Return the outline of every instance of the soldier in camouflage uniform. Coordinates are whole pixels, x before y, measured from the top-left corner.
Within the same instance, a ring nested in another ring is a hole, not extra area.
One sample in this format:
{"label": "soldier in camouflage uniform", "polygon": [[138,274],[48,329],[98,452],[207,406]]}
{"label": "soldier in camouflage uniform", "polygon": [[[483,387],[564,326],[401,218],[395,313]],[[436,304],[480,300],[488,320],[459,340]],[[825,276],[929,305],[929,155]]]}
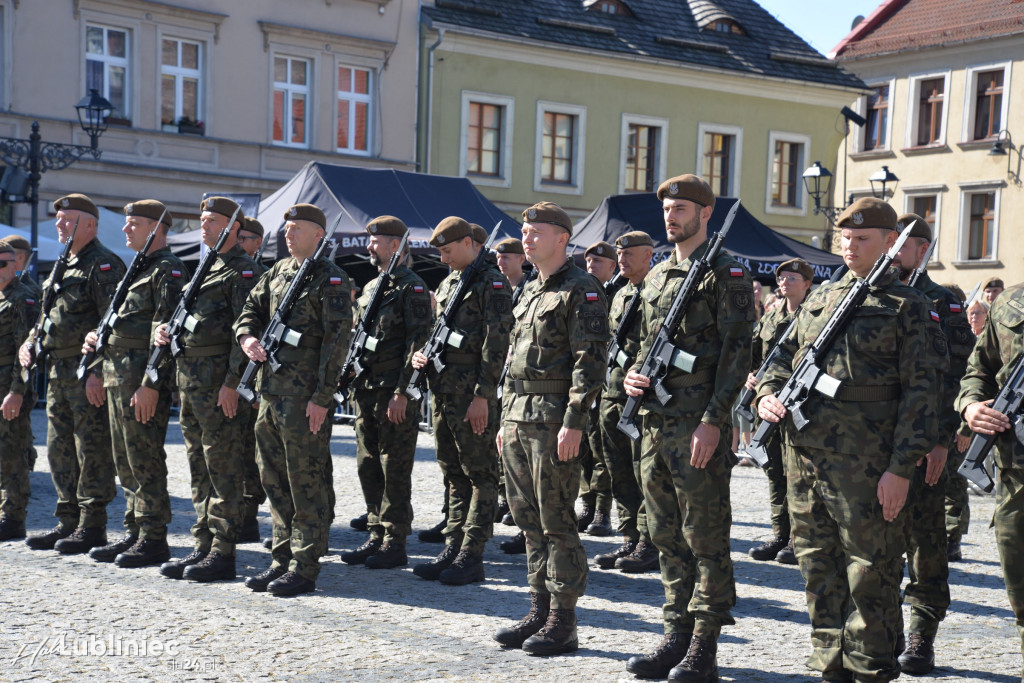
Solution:
{"label": "soldier in camouflage uniform", "polygon": [[259,338],[277,311],[303,260],[312,258],[326,231],[326,219],[321,209],[309,204],[295,204],[285,214],[284,234],[291,256],[276,263],[255,285],[233,330],[249,360],[263,363],[259,373],[261,400],[256,428],[257,456],[261,479],[269,499],[274,526],[270,568],[245,582],[254,591],[286,596],[314,591],[320,567],[319,559],[326,549],[330,515],[328,466],[335,400],[333,396],[348,346],[351,330],[351,283],[346,273],[322,256],[313,266],[306,284],[284,321],[290,330],[301,335],[294,347],[284,343],[276,354],[281,367],[273,373]]}
{"label": "soldier in camouflage uniform", "polygon": [[[86,195],[72,194],[54,201],[58,237],[65,244],[77,223],[70,261],[43,334],[42,347],[48,352],[49,380],[47,391],[47,454],[58,500],[55,515],[60,523],[48,532],[30,537],[25,541],[32,549],[53,549],[56,543],[79,529],[99,529],[104,536],[107,519],[106,507],[115,495],[114,469],[105,392],[101,372],[97,368],[87,374],[84,383],[76,378],[76,372],[85,335],[96,327],[125,271],[123,262],[97,240],[98,209]],[[30,367],[32,360],[31,338],[19,350],[22,367]]]}
{"label": "soldier in camouflage uniform", "polygon": [[[497,458],[493,448],[499,421],[499,408],[496,386],[507,353],[511,317],[511,288],[490,255],[486,253],[481,269],[466,283],[461,304],[451,325],[462,337],[458,348],[445,348],[441,359],[447,366],[439,376],[431,361],[419,350],[413,355],[412,366],[426,373],[429,384],[437,458],[447,484],[449,509],[445,548],[433,561],[415,566],[414,573],[423,578],[453,585],[484,581],[483,550],[492,532],[497,499]],[[429,242],[438,249],[442,261],[453,270],[436,291],[437,316],[444,310],[464,272],[474,262],[483,246],[470,236],[471,225],[459,217],[449,217],[439,223]]]}
{"label": "soldier in camouflage uniform", "polygon": [[0,501],[0,542],[25,538],[25,516],[30,494],[29,463],[25,456],[26,450],[31,447],[31,429],[29,415],[33,406],[24,399],[32,394],[21,375],[17,349],[27,336],[38,315],[36,296],[16,276],[15,249],[7,241],[0,241],[0,395],[4,396],[0,405]]}
{"label": "soldier in camouflage uniform", "polygon": [[575,607],[586,586],[588,569],[585,552],[579,539],[575,506],[581,477],[579,455],[589,413],[604,379],[608,337],[607,303],[599,282],[569,261],[564,251],[571,235],[572,221],[556,204],[541,202],[524,211],[523,242],[526,254],[540,275],[528,284],[514,310],[515,322],[510,345],[511,363],[503,389],[502,424],[497,443],[503,457],[510,504],[516,522],[525,533],[529,582],[532,604],[529,614],[514,626],[500,629],[494,638],[505,647],[520,647],[530,654],[551,655],[574,651],[578,648]]}
{"label": "soldier in camouflage uniform", "polygon": [[[153,232],[153,241],[133,281],[126,284],[127,295],[116,314],[118,318],[110,333],[102,357],[96,360],[101,364],[107,393],[114,463],[126,500],[124,520],[125,535],[122,540],[108,545],[98,542],[87,530],[58,542],[57,549],[64,554],[90,551],[91,558],[104,562],[114,561],[122,552],[128,552],[143,539],[166,548],[167,526],[171,519],[170,499],[167,489],[166,453],[163,448],[170,411],[171,393],[170,378],[165,376],[154,382],[145,376],[153,329],[172,314],[188,276],[186,267],[166,246],[166,236],[173,219],[162,203],[154,200],[142,200],[125,205],[126,224],[123,229],[129,248],[137,252],[144,248],[149,235]],[[86,337],[82,353],[92,353],[99,338],[93,330]]]}
{"label": "soldier in camouflage uniform", "polygon": [[[938,412],[935,397],[942,395],[942,375],[947,369],[947,344],[928,299],[900,282],[892,269],[878,280],[831,349],[821,358],[822,370],[841,383],[834,400],[815,392],[802,408],[809,423],[799,432],[788,419],[783,424],[785,466],[789,484],[788,495],[796,553],[806,585],[813,649],[807,666],[822,673],[823,681],[890,681],[901,674],[895,651],[899,628],[901,559],[906,547],[902,512],[916,463],[934,448],[938,432]],[[850,271],[836,283],[821,286],[802,305],[794,332],[758,387],[758,416],[776,423],[786,415],[785,409],[776,395],[857,279],[867,277],[879,257],[896,242],[896,212],[881,200],[866,197],[853,203],[838,219],[844,259]]]}
{"label": "soldier in camouflage uniform", "polygon": [[[939,418],[939,429],[934,447],[917,466],[912,477],[905,516],[907,539],[907,563],[910,580],[904,591],[904,599],[910,606],[909,634],[906,649],[898,657],[903,673],[918,675],[929,673],[934,667],[934,641],[939,624],[944,618],[950,601],[945,514],[945,496],[947,455],[962,420],[953,406],[975,340],[959,298],[933,280],[923,271],[914,286],[931,302],[931,309],[937,313],[949,347],[949,367],[944,376]],[[900,229],[911,229],[910,237],[897,256],[901,281],[906,283],[923,258],[932,240],[931,228],[925,219],[915,214],[904,214],[897,219]]]}
{"label": "soldier in camouflage uniform", "polygon": [[[356,407],[357,469],[367,509],[369,538],[357,549],[342,554],[341,559],[348,564],[364,564],[373,570],[407,565],[406,540],[412,525],[411,479],[421,403],[407,398],[405,391],[412,373],[411,358],[415,350],[422,348],[430,332],[432,320],[430,296],[424,281],[405,265],[398,265],[385,292],[370,334],[377,340],[376,348],[364,355],[365,372],[353,384]],[[366,226],[370,239],[367,247],[373,264],[381,271],[386,269],[407,228],[401,220],[392,216],[380,216]],[[356,303],[361,318],[376,286],[373,282],[367,284]]]}
{"label": "soldier in camouflage uniform", "polygon": [[[599,418],[602,444],[601,451],[610,475],[612,492],[618,508],[618,531],[623,534],[623,544],[616,550],[595,556],[595,561],[601,569],[616,567],[625,572],[633,573],[655,568],[658,564],[658,553],[649,537],[640,481],[640,447],[616,427],[627,399],[623,384],[627,367],[631,367],[634,359],[625,354],[625,342],[619,359],[609,359],[609,370],[601,395]],[[629,282],[616,292],[610,304],[609,327],[617,335],[632,298],[642,289],[644,279],[651,268],[653,241],[645,231],[633,231],[620,236],[616,241],[617,258],[620,271]],[[640,343],[640,322],[638,313],[633,316],[631,325],[622,331],[631,348],[638,348]]]}
{"label": "soldier in camouflage uniform", "polygon": [[[28,240],[19,235],[13,234],[6,237],[3,241],[13,247],[16,261],[15,265],[17,276],[22,284],[26,286],[36,302],[42,302],[42,289],[28,271],[31,264],[32,247]],[[31,381],[27,386],[23,404],[29,407],[29,438],[26,448],[26,458],[29,473],[34,469],[36,458],[36,452],[32,437],[31,422],[31,411],[38,399],[36,383]]]}
{"label": "soldier in camouflage uniform", "polygon": [[[761,317],[755,329],[752,345],[752,371],[747,378],[745,387],[753,391],[757,384],[756,372],[788,328],[811,288],[813,281],[813,269],[805,260],[797,258],[781,263],[775,270],[779,290],[785,301]],[[787,487],[781,442],[778,436],[774,436],[764,445],[768,455],[768,462],[764,468],[768,478],[771,519],[773,538],[749,550],[750,558],[759,561],[776,560],[784,564],[797,565],[792,543],[790,519],[786,496]]]}
{"label": "soldier in camouflage uniform", "polygon": [[991,306],[987,320],[969,358],[966,373],[961,382],[956,408],[972,431],[986,435],[997,435],[993,451],[993,462],[998,469],[996,503],[993,523],[1010,607],[1014,614],[1024,654],[1024,566],[1019,559],[1024,544],[1024,498],[1021,494],[1024,483],[1024,444],[1017,438],[1012,420],[988,406],[1005,384],[1014,366],[1024,352],[1024,285],[1017,284],[1002,292]]}
{"label": "soldier in camouflage uniform", "polygon": [[[244,218],[240,215],[228,226],[239,205],[227,197],[216,196],[205,199],[201,205],[201,226],[203,242],[212,249],[225,227],[229,228],[228,235],[201,287],[191,313],[196,322],[191,331],[183,329],[179,342],[183,348],[174,365],[181,402],[180,420],[191,477],[192,501],[198,518],[190,531],[195,538],[193,551],[184,557],[161,564],[160,571],[165,577],[203,582],[235,579],[235,549],[242,521],[242,500],[244,481],[243,457],[239,447],[248,428],[250,405],[240,400],[236,389],[247,360],[235,339],[232,327],[257,279],[254,264],[238,243],[237,236]],[[154,341],[162,346],[170,343],[165,324],[157,328]]]}
{"label": "soldier in camouflage uniform", "polygon": [[[717,681],[717,643],[722,625],[734,624],[730,611],[737,600],[729,544],[731,522],[730,481],[735,460],[730,443],[732,409],[750,367],[750,342],[755,316],[750,274],[726,252],[719,252],[690,302],[672,343],[697,358],[691,374],[670,366],[663,385],[674,396],[666,405],[647,399],[642,408],[641,476],[648,531],[660,554],[661,575],[666,597],[663,612],[666,636],[653,654],[631,657],[626,670],[642,675],[689,681]],[[676,244],[671,256],[654,267],[644,280],[640,348],[626,347],[635,360],[623,383],[629,396],[642,396],[651,379],[639,373],[653,338],[694,262],[708,248],[707,229],[716,198],[707,182],[690,174],[666,180],[657,191],[663,206],[668,242]]]}

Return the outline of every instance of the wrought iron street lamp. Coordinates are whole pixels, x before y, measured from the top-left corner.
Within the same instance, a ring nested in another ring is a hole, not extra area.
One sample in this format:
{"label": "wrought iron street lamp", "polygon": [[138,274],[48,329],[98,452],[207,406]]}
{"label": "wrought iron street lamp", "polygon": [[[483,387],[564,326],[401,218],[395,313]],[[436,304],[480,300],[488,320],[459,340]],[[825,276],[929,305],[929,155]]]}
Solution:
{"label": "wrought iron street lamp", "polygon": [[[853,194],[849,196],[845,205],[837,207],[827,206],[822,206],[822,200],[828,201],[831,196],[831,186],[834,177],[830,170],[823,166],[816,160],[813,165],[807,168],[803,174],[803,181],[808,194],[814,202],[814,207],[813,211],[815,215],[823,214],[827,220],[825,235],[825,243],[831,251],[833,229],[839,216],[853,201]],[[894,193],[899,178],[889,170],[886,165],[882,169],[873,174],[869,179],[872,186],[872,195],[883,200]]]}
{"label": "wrought iron street lamp", "polygon": [[[894,195],[896,187],[899,181],[898,177],[890,171],[888,167],[883,165],[881,170],[877,171],[868,178],[872,188],[872,195],[877,198],[885,201],[888,196]],[[889,184],[893,185],[891,189],[887,187]]]}
{"label": "wrought iron street lamp", "polygon": [[[1020,175],[1022,163],[1024,159],[1024,151],[1013,143],[1011,133],[1005,129],[999,132],[989,152],[989,156],[1007,156],[1007,177],[1019,187],[1022,183]],[[1016,168],[1012,165],[1016,159]]]}

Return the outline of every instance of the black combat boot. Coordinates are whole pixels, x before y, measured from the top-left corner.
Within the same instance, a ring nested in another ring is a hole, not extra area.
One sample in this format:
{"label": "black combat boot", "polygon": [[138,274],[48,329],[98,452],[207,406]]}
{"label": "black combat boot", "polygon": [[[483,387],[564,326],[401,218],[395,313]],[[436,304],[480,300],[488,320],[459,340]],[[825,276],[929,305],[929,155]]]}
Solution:
{"label": "black combat boot", "polygon": [[959,540],[949,540],[947,547],[947,562],[953,562],[962,561],[963,558],[962,553],[961,544]]}
{"label": "black combat boot", "polygon": [[389,569],[407,565],[408,560],[404,544],[385,541],[376,553],[366,558],[364,563],[366,567],[373,569]]}
{"label": "black combat boot", "polygon": [[481,582],[485,580],[485,574],[482,559],[465,550],[461,550],[451,566],[440,573],[439,578],[442,583],[449,585],[465,585],[471,583]]}
{"label": "black combat boot", "polygon": [[287,572],[283,569],[274,568],[270,568],[262,572],[246,579],[244,583],[246,587],[255,592],[266,592],[269,584],[277,579],[282,577]]}
{"label": "black combat boot", "polygon": [[183,578],[190,581],[203,582],[234,580],[236,576],[235,558],[223,556],[218,551],[212,551],[200,562],[184,567]]}
{"label": "black combat boot", "polygon": [[501,520],[501,523],[506,526],[517,526],[513,516],[510,511],[505,514]]}
{"label": "black combat boot", "polygon": [[442,572],[449,568],[455,560],[459,550],[452,544],[447,544],[438,556],[429,562],[416,565],[413,569],[413,573],[421,578],[429,580],[437,580]]}
{"label": "black combat boot", "polygon": [[798,565],[798,561],[795,555],[795,551],[792,539],[791,538],[787,545],[779,551],[775,559],[778,562],[782,564],[795,566]]}
{"label": "black combat boot", "polygon": [[138,535],[127,532],[120,540],[101,547],[96,547],[89,551],[89,556],[93,559],[99,562],[113,562],[117,555],[129,549],[138,542]]}
{"label": "black combat boot", "polygon": [[113,564],[122,568],[139,568],[147,566],[156,565],[166,562],[170,559],[170,552],[166,539],[141,539],[131,548],[116,556]]}
{"label": "black combat boot", "polygon": [[363,513],[363,514],[357,517],[350,520],[350,527],[358,531],[367,531],[368,515],[367,513]]}
{"label": "black combat boot", "polygon": [[367,558],[377,553],[383,543],[382,539],[371,537],[355,550],[342,553],[341,556],[342,561],[349,565],[364,564]]}
{"label": "black combat boot", "polygon": [[254,514],[253,516],[244,518],[238,534],[237,543],[259,543],[262,539],[257,518]]}
{"label": "black combat boot", "polygon": [[644,539],[640,539],[632,553],[616,560],[614,566],[624,573],[640,573],[660,568],[659,553],[656,547],[648,540]]}
{"label": "black combat boot", "polygon": [[683,681],[689,683],[718,683],[717,650],[717,641],[696,635],[691,638],[687,653],[681,662],[670,670],[667,677],[667,681]]}
{"label": "black combat boot", "polygon": [[201,550],[197,549],[183,558],[169,561],[162,564],[159,571],[165,577],[176,579],[182,579],[186,567],[197,564],[206,558],[210,550]]}
{"label": "black combat boot", "polygon": [[418,537],[421,542],[428,543],[446,543],[446,538],[443,532],[448,523],[448,517],[446,516],[436,525],[428,529],[419,532]]}
{"label": "black combat boot", "polygon": [[301,576],[294,572],[288,571],[279,578],[272,581],[266,586],[266,591],[271,594],[278,597],[284,597],[308,593],[315,591],[315,582]]}
{"label": "black combat boot", "polygon": [[272,550],[273,546],[273,539],[274,538],[270,537],[262,540],[262,544],[264,548],[268,550]]}
{"label": "black combat boot", "polygon": [[540,630],[548,619],[550,608],[550,594],[542,594],[531,592],[531,608],[527,615],[521,620],[512,626],[499,628],[493,637],[498,642],[505,647],[516,648],[521,648],[524,642]]}
{"label": "black combat boot", "polygon": [[583,533],[594,520],[596,512],[593,504],[584,502],[582,511],[578,519],[578,532]]}
{"label": "black combat boot", "polygon": [[68,555],[85,553],[96,547],[102,547],[107,545],[106,529],[102,528],[87,528],[79,527],[69,536],[56,542],[54,547],[59,553]]}
{"label": "black combat boot", "polygon": [[687,653],[692,635],[691,633],[670,633],[665,635],[660,645],[651,654],[633,656],[627,661],[626,670],[640,678],[665,679],[673,667],[680,663]]}
{"label": "black combat boot", "polygon": [[50,530],[41,534],[30,536],[26,539],[26,545],[34,550],[52,550],[57,541],[69,536],[75,531],[74,527],[68,526],[63,526],[59,524]]}
{"label": "black combat boot", "polygon": [[494,523],[498,523],[502,521],[506,514],[509,514],[510,510],[509,505],[505,499],[499,498],[498,504],[494,518]]}
{"label": "black combat boot", "polygon": [[0,519],[0,542],[20,539],[26,537],[26,531],[24,521],[16,522],[7,518]]}
{"label": "black combat boot", "polygon": [[577,624],[575,609],[551,609],[544,627],[525,641],[522,646],[523,651],[533,655],[549,656],[575,652],[578,648]]}
{"label": "black combat boot", "polygon": [[789,542],[789,538],[779,538],[777,537],[766,541],[755,547],[750,549],[748,554],[753,559],[759,561],[767,561],[774,560],[778,554]]}
{"label": "black combat boot", "polygon": [[899,655],[898,660],[902,672],[913,675],[922,675],[930,673],[934,668],[934,638],[918,633],[910,632],[908,639],[908,643],[905,650]]}
{"label": "black combat boot", "polygon": [[598,509],[595,513],[593,520],[586,528],[586,533],[593,536],[604,537],[608,536],[612,534],[611,523],[611,517],[610,512]]}
{"label": "black combat boot", "polygon": [[630,554],[636,549],[637,541],[624,538],[621,546],[609,553],[599,554],[594,557],[595,562],[600,569],[610,569],[614,567],[617,560]]}
{"label": "black combat boot", "polygon": [[508,554],[522,554],[526,552],[525,535],[521,530],[517,535],[510,539],[499,543],[499,548],[504,552]]}

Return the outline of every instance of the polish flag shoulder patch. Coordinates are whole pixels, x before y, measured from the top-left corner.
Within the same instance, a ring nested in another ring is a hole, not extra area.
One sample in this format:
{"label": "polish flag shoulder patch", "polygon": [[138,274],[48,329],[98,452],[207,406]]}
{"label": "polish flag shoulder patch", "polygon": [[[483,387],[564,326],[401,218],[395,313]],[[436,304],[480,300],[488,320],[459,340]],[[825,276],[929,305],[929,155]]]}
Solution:
{"label": "polish flag shoulder patch", "polygon": [[341,277],[331,276],[329,282],[330,285],[338,285],[342,284],[342,279]]}
{"label": "polish flag shoulder patch", "polygon": [[254,271],[252,270],[242,270],[241,273],[241,277],[246,278],[250,278],[254,277]]}
{"label": "polish flag shoulder patch", "polygon": [[500,281],[493,281],[492,284],[492,288],[495,289],[503,289],[504,287],[504,283]]}
{"label": "polish flag shoulder patch", "polygon": [[591,302],[595,302],[599,300],[598,292],[586,292],[586,301]]}
{"label": "polish flag shoulder patch", "polygon": [[949,303],[949,309],[951,313],[962,313],[962,308],[961,304],[957,303]]}
{"label": "polish flag shoulder patch", "polygon": [[422,285],[414,285],[413,288],[414,293],[424,293],[425,289]]}
{"label": "polish flag shoulder patch", "polygon": [[99,267],[100,271],[104,272],[107,271],[111,270],[111,265],[108,263],[104,263],[106,264],[101,264]]}
{"label": "polish flag shoulder patch", "polygon": [[172,270],[171,271],[171,276],[176,278],[180,278],[182,277],[182,273],[180,270],[174,269]]}
{"label": "polish flag shoulder patch", "polygon": [[36,303],[35,299],[30,298],[25,300],[25,304],[33,306],[37,304]]}
{"label": "polish flag shoulder patch", "polygon": [[738,267],[731,267],[729,273],[731,277],[742,277],[744,273],[742,268]]}
{"label": "polish flag shoulder patch", "polygon": [[930,315],[933,321],[938,322],[940,321],[940,317],[937,312],[933,311],[930,311]]}

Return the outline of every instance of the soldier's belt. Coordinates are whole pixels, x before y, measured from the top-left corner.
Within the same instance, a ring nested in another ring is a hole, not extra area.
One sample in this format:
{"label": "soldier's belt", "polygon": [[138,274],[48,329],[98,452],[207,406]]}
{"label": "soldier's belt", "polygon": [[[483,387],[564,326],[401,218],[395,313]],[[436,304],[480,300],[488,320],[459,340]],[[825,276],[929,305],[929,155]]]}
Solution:
{"label": "soldier's belt", "polygon": [[305,348],[318,349],[322,346],[323,338],[321,337],[311,337],[304,334],[300,337],[298,344],[295,346],[298,348]]}
{"label": "soldier's belt", "polygon": [[514,392],[520,396],[535,394],[568,394],[572,385],[569,380],[521,380],[517,379],[512,381],[512,387]]}
{"label": "soldier's belt", "polygon": [[715,376],[715,372],[714,368],[706,368],[697,372],[690,374],[684,374],[680,376],[669,379],[663,382],[663,386],[670,391],[705,383],[713,380]]}
{"label": "soldier's belt", "polygon": [[186,357],[207,357],[219,355],[231,352],[231,344],[217,344],[219,345],[201,346],[187,346],[183,348],[183,355]]}
{"label": "soldier's belt", "polygon": [[482,360],[482,356],[479,354],[474,354],[454,353],[448,352],[444,357],[445,361],[451,364],[472,365],[479,365]]}
{"label": "soldier's belt", "polygon": [[367,366],[370,375],[378,375],[393,370],[401,368],[403,364],[403,358],[396,358],[394,359]]}
{"label": "soldier's belt", "polygon": [[52,359],[61,360],[76,357],[82,355],[81,350],[81,346],[75,347],[67,347],[60,349],[53,349],[48,352]]}
{"label": "soldier's belt", "polygon": [[901,394],[901,387],[897,385],[857,386],[841,385],[834,400],[853,402],[868,402],[894,400],[899,398]]}
{"label": "soldier's belt", "polygon": [[0,357],[0,366],[9,365],[14,363],[17,358],[13,355],[6,356]]}
{"label": "soldier's belt", "polygon": [[147,339],[129,338],[120,336],[112,333],[108,339],[108,344],[113,347],[127,349],[145,350],[149,348],[149,343]]}

